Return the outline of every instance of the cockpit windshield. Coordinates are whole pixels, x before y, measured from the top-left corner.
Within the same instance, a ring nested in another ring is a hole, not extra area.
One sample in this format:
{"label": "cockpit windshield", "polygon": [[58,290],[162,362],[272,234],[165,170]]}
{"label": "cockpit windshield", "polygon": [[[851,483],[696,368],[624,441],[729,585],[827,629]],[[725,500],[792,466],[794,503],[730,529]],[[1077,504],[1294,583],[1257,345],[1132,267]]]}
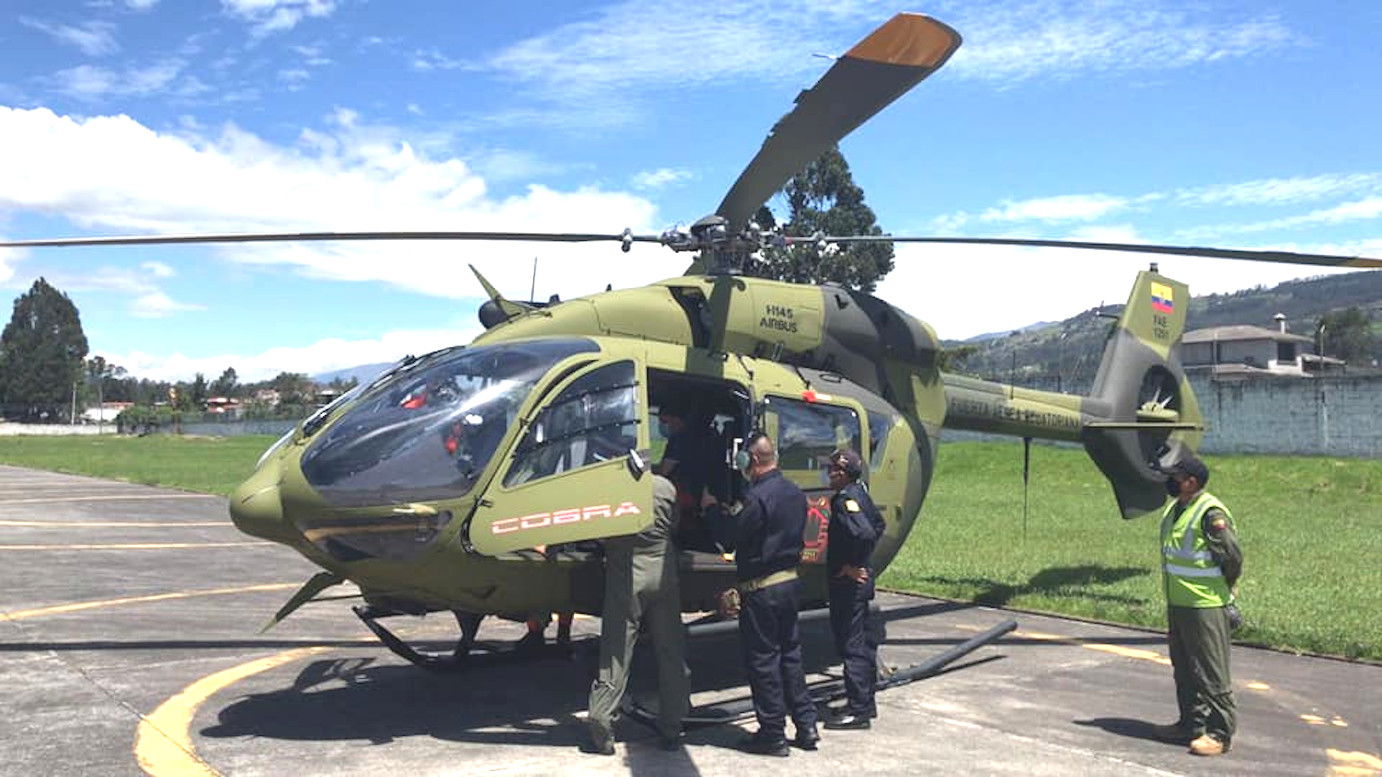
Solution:
{"label": "cockpit windshield", "polygon": [[520,406],[536,382],[556,363],[574,354],[599,351],[596,343],[583,339],[552,339],[451,350],[421,360],[368,387],[364,398],[314,441],[301,458],[301,469],[308,482],[332,505],[348,507],[415,502],[458,497],[469,492],[516,418]]}

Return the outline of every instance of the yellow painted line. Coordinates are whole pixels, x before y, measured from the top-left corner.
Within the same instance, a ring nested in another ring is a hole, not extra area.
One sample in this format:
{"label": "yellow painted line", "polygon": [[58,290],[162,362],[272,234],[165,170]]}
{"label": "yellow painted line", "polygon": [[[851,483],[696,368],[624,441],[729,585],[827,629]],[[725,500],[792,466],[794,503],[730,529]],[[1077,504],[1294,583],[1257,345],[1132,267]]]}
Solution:
{"label": "yellow painted line", "polygon": [[1311,714],[1302,714],[1298,717],[1303,721],[1311,725],[1325,725],[1325,719],[1319,716]]}
{"label": "yellow painted line", "polygon": [[214,495],[202,494],[178,493],[174,494],[107,495],[103,496],[83,496],[41,497],[25,499],[0,499],[0,505],[69,502],[111,501],[182,499],[218,499],[223,498]]}
{"label": "yellow painted line", "polygon": [[97,608],[175,599],[289,589],[297,587],[298,583],[277,583],[227,588],[177,592],[102,600],[87,601],[5,613],[0,613],[0,617],[9,620],[18,620],[79,611]]}
{"label": "yellow painted line", "polygon": [[0,526],[16,527],[91,528],[118,528],[122,527],[139,528],[190,527],[214,527],[233,526],[232,522],[228,521],[208,522],[150,522],[126,521],[48,521],[0,520]]}
{"label": "yellow painted line", "polygon": [[44,544],[0,545],[0,551],[23,550],[125,550],[172,549],[225,547],[270,545],[271,543],[259,541],[245,541],[241,542],[172,543],[131,543],[109,544]]}
{"label": "yellow painted line", "polygon": [[1342,728],[1346,728],[1349,726],[1348,722],[1340,717],[1336,716],[1329,721],[1331,725]]}
{"label": "yellow painted line", "polygon": [[1245,684],[1247,688],[1255,690],[1270,690],[1271,686],[1265,682],[1257,681],[1253,681]]}
{"label": "yellow painted line", "polygon": [[1150,661],[1167,666],[1171,665],[1170,659],[1154,651],[1144,649],[1098,643],[1081,643],[1082,647],[1089,649],[1113,654],[1128,658]]}
{"label": "yellow painted line", "polygon": [[134,754],[142,770],[152,777],[219,777],[220,773],[197,755],[189,730],[193,719],[200,705],[218,691],[245,678],[329,649],[324,646],[295,649],[242,664],[215,673],[195,682],[164,702],[149,715],[142,717],[135,736]]}
{"label": "yellow painted line", "polygon": [[1087,642],[1077,638],[1040,632],[1033,632],[1022,630],[1013,631],[1014,636],[1035,640],[1061,642],[1066,644],[1077,645],[1083,648],[1140,660],[1145,660],[1169,666],[1170,662],[1169,658],[1155,651],[1103,643]]}
{"label": "yellow painted line", "polygon": [[1372,775],[1382,774],[1382,759],[1375,754],[1359,751],[1343,751],[1327,747],[1326,752],[1331,762],[1331,774],[1339,777],[1350,776],[1368,777]]}

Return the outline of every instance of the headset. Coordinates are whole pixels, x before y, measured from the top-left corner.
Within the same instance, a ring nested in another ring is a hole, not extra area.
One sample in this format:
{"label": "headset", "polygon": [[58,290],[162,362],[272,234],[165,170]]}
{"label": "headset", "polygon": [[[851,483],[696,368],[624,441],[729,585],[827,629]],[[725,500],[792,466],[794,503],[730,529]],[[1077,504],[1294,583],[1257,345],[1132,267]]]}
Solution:
{"label": "headset", "polygon": [[747,472],[750,466],[757,462],[757,456],[751,452],[750,448],[760,440],[767,439],[767,435],[760,430],[754,430],[747,436],[735,455],[735,467],[741,472]]}

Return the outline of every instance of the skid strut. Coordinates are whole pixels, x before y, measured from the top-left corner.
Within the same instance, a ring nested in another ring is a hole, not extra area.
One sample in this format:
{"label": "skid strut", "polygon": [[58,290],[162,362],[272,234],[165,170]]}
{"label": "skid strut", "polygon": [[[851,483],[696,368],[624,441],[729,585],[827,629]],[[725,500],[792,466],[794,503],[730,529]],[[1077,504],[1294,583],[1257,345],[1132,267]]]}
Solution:
{"label": "skid strut", "polygon": [[426,652],[414,648],[378,622],[379,618],[405,614],[391,610],[380,609],[370,605],[355,605],[352,610],[387,648],[400,657],[419,667],[435,671],[455,671],[469,666],[470,651],[484,615],[457,610],[453,611],[462,634],[450,654]]}

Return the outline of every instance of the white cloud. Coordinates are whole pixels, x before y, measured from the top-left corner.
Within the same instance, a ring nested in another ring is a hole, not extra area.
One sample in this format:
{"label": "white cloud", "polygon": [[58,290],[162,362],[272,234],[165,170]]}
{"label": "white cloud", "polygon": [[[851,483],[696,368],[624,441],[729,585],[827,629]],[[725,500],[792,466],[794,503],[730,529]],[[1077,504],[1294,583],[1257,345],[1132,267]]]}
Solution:
{"label": "white cloud", "polygon": [[151,261],[145,261],[140,264],[141,268],[149,272],[153,277],[160,278],[167,278],[175,275],[175,270],[170,266],[161,262]]}
{"label": "white cloud", "polygon": [[1221,225],[1183,230],[1180,234],[1193,237],[1223,234],[1243,234],[1322,225],[1331,225],[1354,221],[1364,221],[1382,218],[1382,195],[1344,203],[1298,215],[1244,224]]}
{"label": "white cloud", "polygon": [[[83,99],[92,99],[110,96],[145,95],[165,91],[176,80],[186,63],[179,59],[168,59],[143,67],[135,67],[117,70],[89,65],[83,65],[59,71],[52,78],[58,91]],[[206,87],[192,85],[190,91],[202,91]]]}
{"label": "white cloud", "polygon": [[[297,147],[278,146],[229,124],[214,135],[158,133],[123,115],[75,119],[43,110],[0,109],[0,170],[0,210],[31,211],[65,218],[84,229],[108,232],[180,233],[424,230],[619,233],[625,226],[643,234],[661,231],[653,204],[634,195],[586,187],[565,192],[533,184],[523,194],[499,198],[489,195],[486,181],[458,158],[431,159],[401,140],[391,128],[365,125],[353,112],[340,111],[325,129],[305,132]],[[527,296],[533,256],[542,256],[538,296],[559,292],[566,298],[596,292],[612,281],[626,287],[678,274],[689,261],[660,248],[640,246],[625,255],[613,244],[575,244],[431,241],[403,243],[238,244],[221,247],[217,254],[233,261],[285,266],[316,278],[386,283],[418,293],[453,298],[476,296],[478,288],[466,265],[474,262],[500,289],[516,296]]]}
{"label": "white cloud", "polygon": [[177,302],[161,291],[154,291],[137,297],[132,302],[129,309],[131,315],[138,318],[165,318],[181,312],[203,310],[205,306]]}
{"label": "white cloud", "polygon": [[126,298],[126,312],[136,318],[166,318],[179,313],[205,309],[204,306],[175,301],[160,287],[158,281],[172,277],[175,273],[173,268],[161,262],[145,261],[136,268],[101,267],[91,271],[79,273],[53,272],[49,273],[54,283],[65,290],[74,292],[85,291],[97,292],[103,295],[119,295]]}
{"label": "white cloud", "polygon": [[[1188,283],[1194,295],[1232,292],[1257,283],[1270,286],[1289,279],[1344,272],[1356,272],[1356,268],[1336,268],[1086,250],[983,246],[896,244],[895,268],[879,285],[877,295],[933,326],[942,339],[963,339],[984,333],[1008,331],[1042,321],[1059,321],[1101,304],[1124,304],[1138,272],[1155,261],[1161,273]],[[1273,245],[1260,248],[1337,255],[1377,255],[1382,252],[1382,239],[1350,245]],[[1064,239],[1121,242],[1147,242],[1128,226],[1062,235]]]}
{"label": "white cloud", "polygon": [[138,351],[105,354],[107,360],[125,368],[131,375],[162,380],[185,380],[199,372],[207,376],[218,376],[228,366],[234,367],[241,382],[252,382],[269,379],[282,372],[297,372],[311,375],[365,364],[395,361],[408,354],[419,355],[444,347],[468,342],[479,333],[479,329],[428,329],[424,330],[401,330],[384,333],[380,337],[360,340],[326,339],[301,347],[277,347],[258,353],[229,353],[193,358],[179,353],[165,356]]}
{"label": "white cloud", "polygon": [[[567,24],[509,46],[481,62],[463,62],[446,58],[443,53],[414,60],[416,65],[486,69],[527,88],[532,96],[557,110],[535,110],[523,120],[598,125],[628,122],[642,112],[632,104],[642,92],[690,87],[731,79],[747,79],[765,82],[794,80],[802,73],[822,70],[820,60],[809,56],[814,52],[842,52],[855,43],[851,38],[870,22],[881,22],[895,11],[885,3],[868,1],[823,3],[818,0],[785,0],[767,4],[742,0],[724,0],[712,4],[667,0],[619,2],[590,12],[585,20]],[[561,108],[579,104],[578,112]]]}
{"label": "white cloud", "polygon": [[692,171],[680,168],[674,169],[665,167],[654,170],[639,171],[631,177],[631,183],[635,188],[645,190],[653,190],[660,189],[671,184],[687,181],[695,177]]}
{"label": "white cloud", "polygon": [[260,37],[274,33],[290,30],[305,18],[325,18],[336,10],[336,0],[221,0],[222,10],[251,24],[251,34]]}
{"label": "white cloud", "polygon": [[151,9],[158,4],[159,0],[125,0],[125,5],[132,10],[139,11],[146,11]]}
{"label": "white cloud", "polygon": [[1269,179],[1180,190],[1173,194],[1177,202],[1190,205],[1207,205],[1222,206],[1291,204],[1353,194],[1359,192],[1382,191],[1382,173],[1356,173],[1319,176]]}
{"label": "white cloud", "polygon": [[987,209],[978,217],[982,222],[1004,222],[1036,220],[1053,222],[1096,219],[1128,207],[1129,201],[1125,198],[1099,194],[1063,195],[1018,201],[1003,201],[999,207]]}
{"label": "white cloud", "polygon": [[1072,0],[1044,0],[1036,2],[953,2],[935,13],[966,35],[966,41],[946,69],[956,77],[1007,84],[1038,77],[1061,78],[1089,72],[1121,73],[1185,68],[1223,60],[1260,56],[1309,43],[1267,11],[1236,19],[1216,7],[1141,0],[1111,0],[1094,4]]}
{"label": "white cloud", "polygon": [[[591,11],[586,18],[520,41],[480,61],[468,62],[436,50],[414,53],[415,68],[484,68],[528,89],[531,96],[554,110],[537,110],[526,120],[597,125],[631,121],[642,112],[630,104],[650,90],[683,89],[734,79],[769,83],[794,81],[822,68],[812,53],[841,53],[897,10],[895,4],[870,0],[825,3],[818,0],[786,0],[767,4],[745,0],[725,0],[711,4],[666,0],[629,0]],[[1038,77],[1064,78],[1091,72],[1163,71],[1234,59],[1268,55],[1309,43],[1268,12],[1230,14],[1214,7],[1157,0],[1108,0],[1093,4],[1076,0],[1030,0],[1026,2],[956,0],[926,9],[965,34],[967,40],[946,69],[956,77],[1007,84]]]}
{"label": "white cloud", "polygon": [[88,56],[100,56],[110,54],[119,50],[119,46],[114,37],[115,25],[108,22],[89,21],[79,26],[52,23],[22,15],[18,20],[24,25],[46,33],[62,43],[76,47]]}

